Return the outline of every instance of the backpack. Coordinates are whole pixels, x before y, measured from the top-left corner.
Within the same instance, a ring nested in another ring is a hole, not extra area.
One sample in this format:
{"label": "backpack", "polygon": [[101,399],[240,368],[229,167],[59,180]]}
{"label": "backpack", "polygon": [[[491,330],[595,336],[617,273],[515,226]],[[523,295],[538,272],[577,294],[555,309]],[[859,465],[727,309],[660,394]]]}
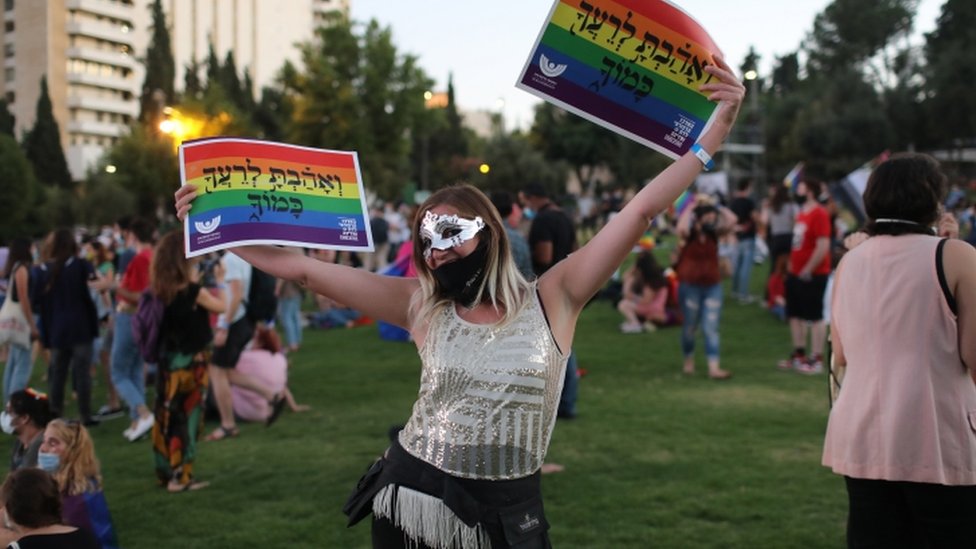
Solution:
{"label": "backpack", "polygon": [[141,294],[136,311],[132,318],[132,334],[140,355],[148,363],[153,364],[159,362],[159,344],[161,327],[165,308],[165,304],[148,289]]}
{"label": "backpack", "polygon": [[277,309],[277,298],[275,294],[276,279],[271,275],[252,266],[250,289],[245,304],[247,317],[253,324],[270,322],[275,318]]}

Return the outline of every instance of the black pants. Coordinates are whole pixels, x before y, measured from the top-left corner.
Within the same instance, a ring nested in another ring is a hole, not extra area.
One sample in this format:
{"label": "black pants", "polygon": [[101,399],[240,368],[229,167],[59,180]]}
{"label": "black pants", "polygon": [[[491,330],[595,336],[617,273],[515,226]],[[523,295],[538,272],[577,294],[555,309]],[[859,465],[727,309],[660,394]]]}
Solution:
{"label": "black pants", "polygon": [[849,499],[849,510],[847,540],[849,548],[896,549],[900,548],[967,549],[976,547],[976,486],[949,486],[921,483],[858,479],[845,477]]}
{"label": "black pants", "polygon": [[48,380],[50,399],[50,407],[55,416],[60,416],[64,414],[64,406],[65,384],[69,370],[71,372],[74,389],[77,393],[79,414],[82,421],[91,420],[91,375],[90,370],[93,348],[92,342],[88,342],[61,349],[53,349],[49,371]]}

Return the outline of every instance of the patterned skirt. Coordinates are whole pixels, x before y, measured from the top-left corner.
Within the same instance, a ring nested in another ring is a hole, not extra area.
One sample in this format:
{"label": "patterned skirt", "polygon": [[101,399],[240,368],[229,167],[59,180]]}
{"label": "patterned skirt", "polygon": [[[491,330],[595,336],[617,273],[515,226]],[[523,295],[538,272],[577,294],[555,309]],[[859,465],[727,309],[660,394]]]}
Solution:
{"label": "patterned skirt", "polygon": [[152,432],[153,449],[156,474],[161,485],[165,486],[170,482],[186,485],[192,482],[197,442],[203,430],[204,406],[209,379],[208,374],[209,352],[201,352],[194,355],[165,352],[160,361],[156,378],[157,395],[154,412],[155,422]]}

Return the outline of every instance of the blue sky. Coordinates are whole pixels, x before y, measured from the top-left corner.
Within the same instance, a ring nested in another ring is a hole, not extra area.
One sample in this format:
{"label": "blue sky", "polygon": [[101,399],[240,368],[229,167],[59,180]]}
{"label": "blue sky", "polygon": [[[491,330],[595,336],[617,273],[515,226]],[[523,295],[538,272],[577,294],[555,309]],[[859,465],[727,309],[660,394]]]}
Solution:
{"label": "blue sky", "polygon": [[[514,86],[520,72],[552,5],[550,0],[496,0],[478,4],[461,0],[351,0],[352,17],[360,22],[374,19],[392,28],[395,42],[399,50],[417,55],[423,68],[437,81],[438,89],[446,88],[448,74],[453,72],[457,100],[462,108],[470,110],[503,110],[508,125],[526,127],[531,124],[532,108],[540,100]],[[796,50],[804,36],[812,27],[814,17],[829,4],[829,0],[679,0],[673,2],[692,15],[711,35],[734,67],[741,63],[751,44],[760,54],[763,71],[767,73],[775,57]],[[933,30],[943,0],[921,0],[915,22],[917,42],[921,40],[919,33]]]}

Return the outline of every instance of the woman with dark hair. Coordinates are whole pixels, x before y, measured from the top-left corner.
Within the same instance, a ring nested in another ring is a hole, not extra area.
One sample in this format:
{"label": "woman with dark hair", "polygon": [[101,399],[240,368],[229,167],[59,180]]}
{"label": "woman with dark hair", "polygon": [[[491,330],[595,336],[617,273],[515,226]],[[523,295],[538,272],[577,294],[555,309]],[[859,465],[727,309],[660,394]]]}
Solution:
{"label": "woman with dark hair", "polygon": [[160,239],[154,251],[150,269],[150,290],[165,306],[159,337],[160,353],[156,382],[155,421],[152,430],[152,438],[156,472],[160,485],[172,492],[200,489],[208,485],[193,478],[197,444],[203,429],[203,410],[208,384],[209,348],[213,339],[209,313],[222,313],[225,309],[223,267],[218,263],[212,270],[217,289],[214,293],[202,288],[200,281],[199,257],[189,260],[184,257],[184,238],[182,230],[174,230]]}
{"label": "woman with dark hair", "polygon": [[[442,188],[423,202],[413,223],[413,259],[418,278],[389,277],[340,265],[322,263],[297,252],[274,246],[242,246],[233,250],[252,265],[280,278],[299,281],[312,291],[341,301],[367,316],[408,329],[423,364],[418,398],[409,421],[357,488],[345,508],[353,524],[372,512],[374,547],[548,547],[549,542],[540,489],[540,469],[548,449],[577,320],[584,306],[619,267],[657,214],[666,209],[697,176],[729,133],[744,95],[744,87],[720,57],[705,69],[715,80],[700,89],[718,104],[713,121],[695,146],[651,181],[584,246],[529,283],[516,268],[503,222],[489,199],[474,186],[460,185]],[[197,190],[186,184],[175,194],[178,217],[185,220]]]}
{"label": "woman with dark hair", "polygon": [[761,225],[765,227],[766,239],[769,248],[770,274],[774,271],[777,259],[781,256],[788,256],[792,246],[793,231],[797,210],[797,206],[790,199],[790,190],[788,186],[780,182],[775,182],[770,185],[769,192],[769,197],[766,204],[761,213]]}
{"label": "woman with dark hair", "polygon": [[56,417],[63,414],[65,384],[70,370],[74,389],[77,393],[80,418],[85,425],[97,425],[91,414],[91,377],[90,368],[93,352],[93,341],[98,335],[98,318],[88,285],[89,280],[94,279],[94,269],[88,261],[78,257],[78,246],[70,229],[62,228],[53,232],[47,257],[38,270],[38,278],[33,287],[33,301],[37,304],[40,317],[40,333],[43,346],[52,350],[52,355],[48,378],[51,410]]}
{"label": "woman with dark hair", "polygon": [[61,523],[61,513],[62,505],[57,483],[49,473],[39,469],[21,469],[10,474],[0,488],[0,502],[2,502],[2,518],[3,526],[0,530],[0,544],[11,549],[47,549],[51,548],[98,549],[100,545],[89,531],[71,526],[67,526]]}
{"label": "woman with dark hair", "polygon": [[732,374],[720,367],[720,345],[719,324],[723,300],[719,254],[719,239],[734,229],[737,219],[731,210],[715,203],[714,199],[706,195],[697,195],[693,207],[686,208],[679,217],[676,230],[682,242],[675,265],[675,269],[679,281],[678,298],[682,314],[681,346],[684,360],[683,373],[691,376],[695,371],[695,335],[700,324],[703,335],[708,374],[711,379],[722,380],[730,378]]}
{"label": "woman with dark hair", "polygon": [[831,412],[823,452],[823,464],[845,478],[849,500],[848,547],[975,547],[976,543],[976,368],[976,250],[963,241],[936,237],[931,227],[939,221],[942,202],[946,193],[944,176],[934,158],[919,154],[898,154],[878,166],[870,176],[864,195],[869,238],[845,255],[835,273],[831,321],[835,365],[846,367],[842,388]]}
{"label": "woman with dark hair", "polygon": [[16,436],[10,466],[11,471],[24,467],[37,467],[39,449],[42,443],[45,427],[52,418],[47,396],[29,388],[12,393],[0,418],[0,424],[4,433]]}
{"label": "woman with dark hair", "polygon": [[625,317],[625,322],[619,327],[623,333],[639,333],[645,329],[645,322],[648,330],[654,330],[657,325],[666,325],[669,319],[666,307],[669,296],[668,281],[651,251],[645,250],[639,254],[633,266],[624,273],[622,284],[622,298],[617,307],[619,312]]}
{"label": "woman with dark hair", "polygon": [[[31,240],[21,237],[15,237],[10,243],[7,263],[4,270],[4,277],[9,281],[7,298],[19,305],[28,324],[31,328],[31,340],[37,340],[38,334],[29,296],[30,282],[30,271],[32,263]],[[12,393],[26,387],[29,382],[33,365],[30,346],[23,346],[11,342],[3,378],[3,401],[6,402]]]}

